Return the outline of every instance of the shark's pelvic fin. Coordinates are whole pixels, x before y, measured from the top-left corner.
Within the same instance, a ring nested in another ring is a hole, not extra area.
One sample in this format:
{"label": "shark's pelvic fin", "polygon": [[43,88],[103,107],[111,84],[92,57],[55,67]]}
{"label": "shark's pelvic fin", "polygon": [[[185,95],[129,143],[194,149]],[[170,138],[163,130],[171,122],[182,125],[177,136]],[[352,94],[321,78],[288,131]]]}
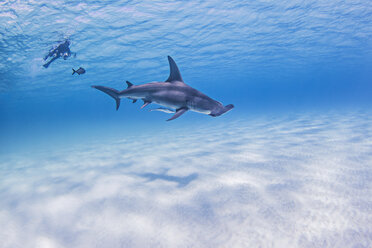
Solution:
{"label": "shark's pelvic fin", "polygon": [[159,107],[161,108],[152,109],[149,111],[159,111],[167,113],[175,113],[175,111],[171,109],[167,108],[163,108]]}
{"label": "shark's pelvic fin", "polygon": [[120,105],[119,91],[116,90],[112,88],[101,86],[91,86],[91,87],[99,90],[109,95],[115,99],[116,103],[116,109],[117,111]]}
{"label": "shark's pelvic fin", "polygon": [[144,103],[141,107],[141,109],[142,109],[151,103],[152,102],[146,101],[144,99]]}
{"label": "shark's pelvic fin", "polygon": [[166,82],[170,82],[177,81],[183,82],[183,80],[179,70],[174,60],[169,56],[168,55],[168,59],[170,68],[170,74]]}
{"label": "shark's pelvic fin", "polygon": [[184,107],[182,108],[177,109],[176,113],[172,116],[173,117],[167,120],[168,121],[169,121],[173,120],[177,118],[183,114],[189,109],[185,107]]}
{"label": "shark's pelvic fin", "polygon": [[132,103],[135,103],[137,100],[138,99],[133,99]]}

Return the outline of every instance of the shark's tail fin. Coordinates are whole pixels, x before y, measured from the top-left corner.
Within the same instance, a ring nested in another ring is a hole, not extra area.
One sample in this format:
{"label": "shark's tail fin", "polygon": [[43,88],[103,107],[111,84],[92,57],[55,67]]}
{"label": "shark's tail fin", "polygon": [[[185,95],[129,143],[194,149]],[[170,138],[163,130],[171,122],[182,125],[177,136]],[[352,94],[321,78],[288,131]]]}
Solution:
{"label": "shark's tail fin", "polygon": [[117,111],[120,105],[119,91],[116,90],[112,88],[101,86],[93,86],[91,87],[99,90],[109,95],[115,99],[116,103],[116,109]]}
{"label": "shark's tail fin", "polygon": [[73,76],[76,72],[76,69],[75,71],[72,67],[72,72],[73,70],[72,74]]}

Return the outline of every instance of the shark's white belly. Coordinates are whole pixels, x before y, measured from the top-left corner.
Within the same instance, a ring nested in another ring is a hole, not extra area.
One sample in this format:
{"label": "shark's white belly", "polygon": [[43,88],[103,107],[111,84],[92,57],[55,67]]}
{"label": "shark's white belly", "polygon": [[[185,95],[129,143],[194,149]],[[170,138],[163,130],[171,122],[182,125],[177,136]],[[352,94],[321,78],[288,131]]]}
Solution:
{"label": "shark's white belly", "polygon": [[155,103],[168,108],[175,109],[175,110],[180,108],[184,106],[181,106],[183,105],[177,104],[172,103],[161,101],[154,100],[156,101],[152,101]]}
{"label": "shark's white belly", "polygon": [[207,110],[195,108],[190,108],[189,106],[189,110],[200,113],[208,115],[212,112],[209,110]]}
{"label": "shark's white belly", "polygon": [[[202,105],[198,104],[195,100],[192,100],[187,102],[187,106],[189,110],[200,113],[208,115],[211,113],[211,110],[205,107],[203,109],[203,103]],[[199,102],[200,104],[200,101]]]}
{"label": "shark's white belly", "polygon": [[173,90],[165,89],[167,90],[158,90],[147,92],[134,92],[130,94],[123,95],[120,97],[126,97],[130,99],[142,99],[142,100],[158,104],[165,107],[176,110],[178,109],[187,107],[191,111],[192,111],[208,115],[211,113],[211,110],[204,106],[200,104],[200,99],[197,100],[193,99],[190,100],[190,96],[182,90],[171,89]]}

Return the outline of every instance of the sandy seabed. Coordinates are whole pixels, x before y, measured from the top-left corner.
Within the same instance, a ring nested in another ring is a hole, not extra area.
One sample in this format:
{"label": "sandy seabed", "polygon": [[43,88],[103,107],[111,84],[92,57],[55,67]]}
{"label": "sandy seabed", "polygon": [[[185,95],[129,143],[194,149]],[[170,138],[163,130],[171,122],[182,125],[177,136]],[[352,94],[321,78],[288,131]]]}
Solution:
{"label": "sandy seabed", "polygon": [[79,144],[51,152],[22,154],[14,154],[0,158],[0,247],[196,247],[372,247],[372,120],[371,115],[360,113],[343,114],[312,114],[278,118],[262,118],[254,120],[238,120],[214,127],[187,128],[141,137],[123,137],[103,143]]}

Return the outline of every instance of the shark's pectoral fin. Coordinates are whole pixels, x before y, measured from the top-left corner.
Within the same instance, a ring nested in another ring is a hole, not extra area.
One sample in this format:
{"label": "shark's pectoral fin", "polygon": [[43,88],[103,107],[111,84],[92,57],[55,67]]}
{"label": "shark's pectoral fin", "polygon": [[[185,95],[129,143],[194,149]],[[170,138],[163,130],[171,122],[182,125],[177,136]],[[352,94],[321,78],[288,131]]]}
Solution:
{"label": "shark's pectoral fin", "polygon": [[149,111],[159,111],[167,113],[175,113],[175,111],[171,109],[167,108],[155,108],[157,109],[152,109]]}
{"label": "shark's pectoral fin", "polygon": [[151,103],[150,101],[145,101],[144,99],[144,103],[141,107],[141,109],[142,109]]}
{"label": "shark's pectoral fin", "polygon": [[137,100],[138,99],[133,99],[132,103],[135,103]]}
{"label": "shark's pectoral fin", "polygon": [[168,121],[169,121],[173,120],[177,118],[183,114],[189,109],[185,107],[184,107],[182,108],[177,109],[176,113],[172,116],[173,117],[167,120]]}
{"label": "shark's pectoral fin", "polygon": [[170,82],[177,81],[183,82],[183,80],[179,70],[174,60],[169,56],[168,55],[168,59],[170,68],[170,74],[166,82]]}

